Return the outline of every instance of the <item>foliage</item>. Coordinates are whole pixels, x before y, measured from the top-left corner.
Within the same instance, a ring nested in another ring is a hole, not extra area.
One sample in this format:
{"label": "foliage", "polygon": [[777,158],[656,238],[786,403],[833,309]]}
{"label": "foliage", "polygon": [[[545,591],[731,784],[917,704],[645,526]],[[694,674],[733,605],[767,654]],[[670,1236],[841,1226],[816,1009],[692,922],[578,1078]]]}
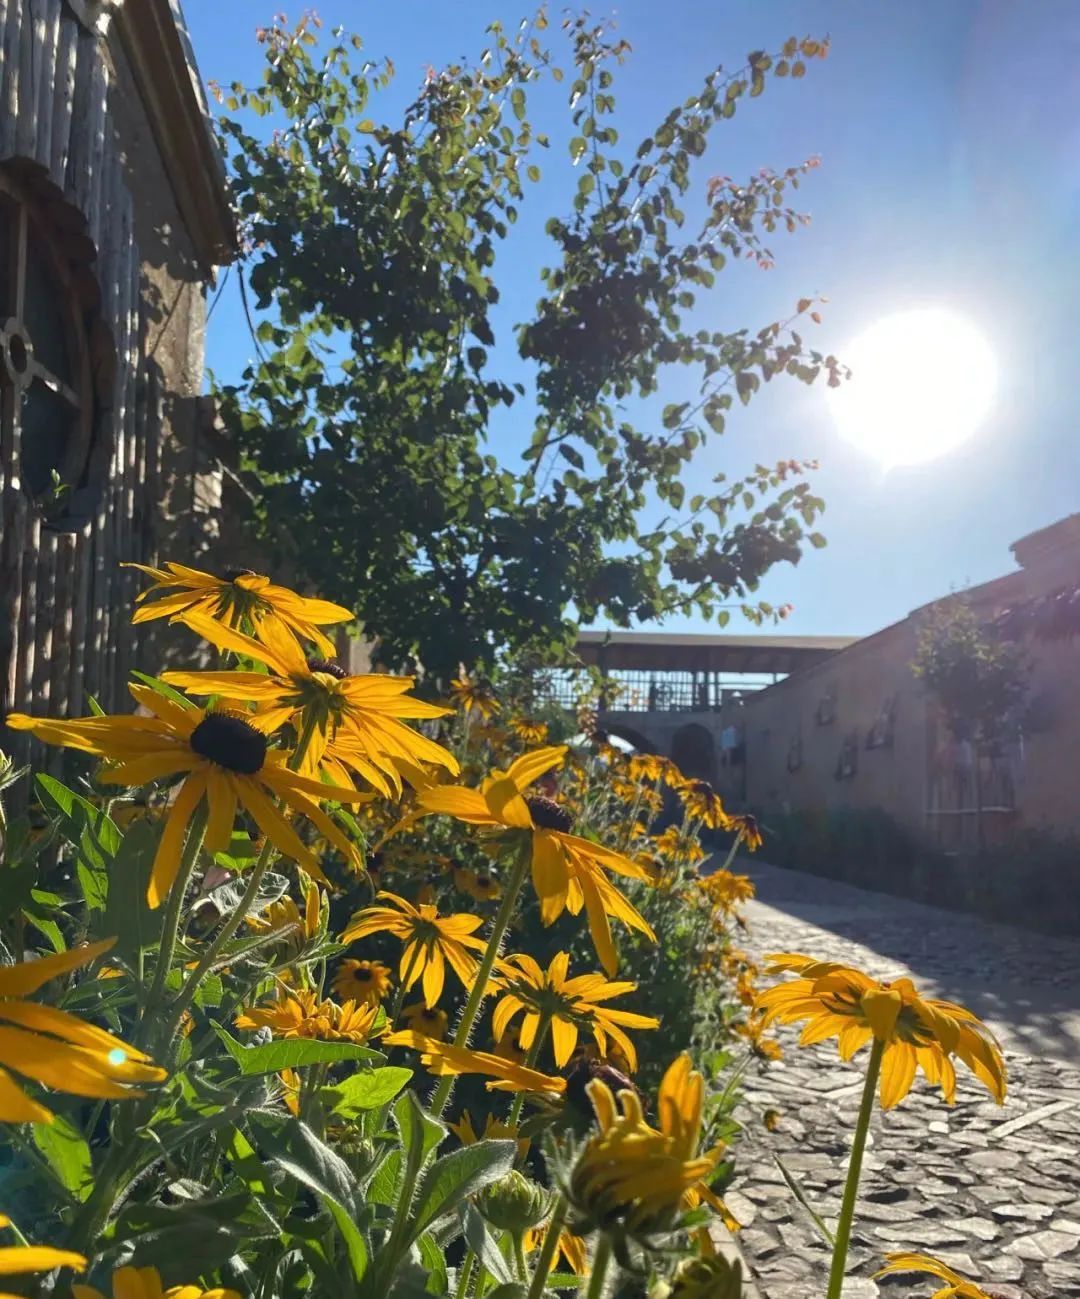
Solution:
{"label": "foliage", "polygon": [[[664,1032],[630,1030],[642,1057],[641,1094],[687,1087],[680,1051],[691,1047],[705,1066],[703,1158],[680,1154],[693,1184],[727,1178],[724,1143],[735,1135],[731,1083],[760,1047],[743,1040],[754,973],[729,940],[745,887],[726,871],[708,893],[694,818],[663,831],[656,823],[660,782],[681,779],[657,758],[619,756],[599,739],[547,750],[544,726],[485,684],[486,717],[468,681],[458,681],[459,707],[427,722],[423,763],[401,756],[413,729],[387,718],[410,712],[409,679],[337,676],[314,659],[292,712],[272,704],[268,748],[236,686],[265,701],[276,679],[252,657],[211,674],[168,672],[195,694],[221,690],[228,700],[205,711],[172,684],[146,676],[137,687],[142,714],[57,724],[13,714],[8,723],[48,740],[89,748],[105,761],[70,784],[37,773],[33,814],[4,821],[3,944],[26,958],[105,940],[88,975],[55,979],[31,1007],[44,1034],[57,1010],[109,1031],[119,1061],[144,1050],[169,1073],[140,1091],[83,1087],[78,1049],[42,1036],[30,1056],[0,1039],[0,1065],[47,1083],[54,1124],[14,1122],[2,1202],[23,1237],[64,1251],[37,1271],[86,1257],[91,1283],[108,1293],[109,1274],[127,1266],[157,1268],[163,1285],[227,1286],[242,1295],[289,1299],[316,1292],[360,1298],[458,1293],[462,1283],[546,1286],[553,1261],[535,1239],[528,1258],[510,1211],[528,1226],[568,1211],[558,1194],[591,1130],[586,1078],[605,1068],[623,1085],[626,1058],[597,1049],[587,1009],[566,1011],[581,1032],[577,1051],[561,1070],[546,1023],[530,1045],[509,1031],[496,1041],[484,970],[492,971],[501,996],[513,972],[503,948],[548,962],[558,950],[571,952],[571,975],[595,971],[598,957],[573,906],[545,926],[526,881],[530,830],[481,831],[448,816],[422,816],[429,790],[473,787],[494,767],[545,754],[526,790],[568,820],[584,847],[616,854],[644,878],[627,884],[660,941],[617,941],[622,963],[604,1009],[662,1015]],[[387,926],[350,940],[381,887],[479,937],[425,1007],[427,975],[408,992],[409,950]],[[250,575],[220,581],[195,573],[192,586],[203,605],[180,615],[215,645],[249,645],[229,622],[281,644],[272,601],[303,618],[302,602]],[[399,792],[357,804],[344,784],[317,786],[335,834],[302,799],[304,756],[330,699],[339,721],[322,761],[326,773],[378,714],[383,730],[364,732],[375,779],[391,749],[407,781]],[[691,1232],[706,1216],[675,1197],[646,1231],[619,1228],[624,1262],[658,1281],[699,1252]],[[223,779],[246,797],[280,765],[290,771],[293,840],[260,802],[215,826]],[[184,816],[171,891],[156,910],[147,885],[160,875],[162,846]],[[461,1080],[439,1074],[437,1053],[451,1032],[466,1061]],[[573,1217],[569,1258],[598,1250],[595,1226]],[[664,1151],[675,1140],[647,1100],[645,1127]],[[5,1288],[26,1295],[50,1293],[52,1280],[5,1279]],[[526,1078],[513,1097],[483,1087],[494,1063],[495,1077]],[[208,603],[204,594],[231,586],[250,596],[240,615],[234,598]],[[66,1069],[76,1095],[64,1094],[64,1074],[40,1070],[46,1057]],[[15,1016],[11,1003],[0,965],[0,1016]],[[210,820],[187,801],[190,789],[203,789]],[[305,853],[323,885],[287,861]],[[0,786],[31,777],[3,770]]]}
{"label": "foliage", "polygon": [[833,809],[826,812],[804,811],[768,817],[768,858],[777,865],[1031,929],[1080,937],[1080,907],[1076,904],[1080,842],[1076,836],[1060,837],[1044,830],[1028,829],[1009,835],[1000,842],[963,855],[949,855],[924,842],[881,809]]}
{"label": "foliage", "polygon": [[992,630],[981,624],[970,604],[960,596],[932,606],[919,629],[917,651],[911,670],[920,678],[941,709],[953,737],[986,746],[998,744],[1018,722],[1018,716],[1027,693],[1029,672],[1021,646],[1000,639]]}
{"label": "foliage", "polygon": [[[688,498],[687,476],[724,427],[734,401],[745,403],[776,374],[840,382],[840,367],[790,328],[796,317],[819,319],[811,298],[799,300],[788,323],[725,330],[699,327],[703,307],[716,317],[718,275],[736,259],[772,266],[764,238],[808,221],[786,199],[815,161],[738,181],[697,176],[714,131],[775,78],[801,78],[828,43],[791,38],[774,55],[754,51],[737,71],[715,70],[643,140],[626,145],[618,138],[614,84],[630,48],[605,27],[580,16],[562,24],[566,73],[546,45],[544,11],[511,36],[496,22],[479,59],[432,71],[396,126],[373,116],[394,75],[391,65],[356,64],[361,40],[337,30],[321,45],[312,18],[261,32],[268,62],[261,85],[218,90],[229,114],[220,120],[247,251],[244,270],[259,313],[255,359],[239,383],[221,388],[223,418],[260,484],[254,504],[267,552],[359,611],[366,635],[378,639],[383,662],[400,666],[418,658],[445,683],[459,663],[489,665],[501,653],[529,649],[545,655],[571,642],[576,620],[644,621],[691,608],[724,624],[732,601],[757,620],[777,612],[750,597],[767,569],[825,541],[811,529],[822,506],[803,477],[808,464],[759,465],[733,480],[718,473],[711,490]],[[540,203],[541,158],[553,184],[577,172],[571,211],[547,219],[550,264],[536,270],[540,297],[509,339],[500,291],[508,258],[523,273],[511,227]],[[535,100],[567,94],[565,114],[542,131],[531,117]],[[559,134],[569,130],[568,165],[558,154]],[[661,405],[664,390],[695,395]]]}

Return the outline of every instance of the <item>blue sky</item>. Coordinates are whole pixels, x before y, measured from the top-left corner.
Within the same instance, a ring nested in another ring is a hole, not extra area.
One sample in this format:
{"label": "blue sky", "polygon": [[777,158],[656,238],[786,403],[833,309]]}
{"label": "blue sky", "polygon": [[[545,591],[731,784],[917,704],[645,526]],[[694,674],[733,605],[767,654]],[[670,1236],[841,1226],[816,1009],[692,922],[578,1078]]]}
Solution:
{"label": "blue sky", "polygon": [[[797,298],[822,292],[830,301],[812,343],[843,357],[843,344],[876,319],[905,307],[944,306],[969,318],[992,343],[1000,370],[992,414],[968,443],[931,463],[886,471],[836,433],[823,388],[778,381],[732,419],[699,468],[703,486],[719,470],[734,476],[755,462],[794,457],[821,461],[814,488],[825,498],[828,548],[772,571],[758,594],[796,607],[786,631],[865,634],[954,587],[996,576],[1011,566],[1010,542],[1077,509],[1076,303],[1080,279],[1075,247],[1080,195],[1080,10],[1073,0],[920,0],[907,4],[868,4],[855,0],[627,0],[609,10],[593,0],[592,14],[612,13],[634,50],[617,81],[621,140],[636,142],[719,61],[735,68],[751,48],[776,49],[788,35],[831,35],[832,53],[800,82],[776,83],[716,132],[701,175],[748,176],[763,165],[781,169],[815,154],[823,161],[794,197],[814,219],[809,228],[771,240],[778,267],[767,274],[746,265],[725,273],[698,315],[722,326],[755,326],[787,316]],[[316,7],[328,25],[340,22],[363,37],[369,57],[391,56],[397,68],[396,87],[366,110],[389,121],[418,87],[426,68],[484,48],[484,25],[496,16],[512,24],[531,9],[501,0],[400,0],[394,4],[325,0]],[[282,0],[184,0],[194,46],[205,79],[254,81],[263,66],[253,32],[283,7]],[[520,242],[500,273],[507,332],[539,296],[535,270],[545,262],[544,218],[564,208],[575,179],[553,130],[552,160],[515,236]],[[237,303],[228,285],[210,323],[207,360],[221,379],[237,378],[252,350]],[[509,455],[515,431],[499,429],[497,442]],[[705,629],[693,619],[669,627]]]}

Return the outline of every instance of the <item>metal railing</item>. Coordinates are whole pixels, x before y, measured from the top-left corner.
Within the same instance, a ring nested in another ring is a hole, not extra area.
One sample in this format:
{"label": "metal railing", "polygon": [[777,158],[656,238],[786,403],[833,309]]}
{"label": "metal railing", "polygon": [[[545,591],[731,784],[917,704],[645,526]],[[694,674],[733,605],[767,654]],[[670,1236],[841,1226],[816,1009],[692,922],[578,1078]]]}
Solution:
{"label": "metal railing", "polygon": [[588,699],[604,711],[623,712],[708,712],[736,704],[746,695],[773,683],[774,677],[765,675],[617,670],[609,672],[600,684],[594,674],[571,669],[555,669],[539,673],[535,681],[537,698],[572,710]]}

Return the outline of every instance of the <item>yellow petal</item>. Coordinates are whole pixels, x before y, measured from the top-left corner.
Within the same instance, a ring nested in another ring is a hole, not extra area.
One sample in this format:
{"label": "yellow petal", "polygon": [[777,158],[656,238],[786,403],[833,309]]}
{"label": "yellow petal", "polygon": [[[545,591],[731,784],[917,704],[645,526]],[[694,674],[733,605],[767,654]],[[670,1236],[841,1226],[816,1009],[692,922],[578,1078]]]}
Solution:
{"label": "yellow petal", "polygon": [[60,1267],[69,1267],[83,1272],[87,1266],[87,1259],[82,1255],[74,1252],[46,1246],[25,1245],[0,1248],[0,1275],[16,1275],[24,1273],[47,1271]]}
{"label": "yellow petal", "polygon": [[0,997],[20,997],[35,992],[51,979],[86,965],[110,950],[117,943],[114,937],[96,943],[73,947],[65,952],[51,955],[16,965],[0,968]]}

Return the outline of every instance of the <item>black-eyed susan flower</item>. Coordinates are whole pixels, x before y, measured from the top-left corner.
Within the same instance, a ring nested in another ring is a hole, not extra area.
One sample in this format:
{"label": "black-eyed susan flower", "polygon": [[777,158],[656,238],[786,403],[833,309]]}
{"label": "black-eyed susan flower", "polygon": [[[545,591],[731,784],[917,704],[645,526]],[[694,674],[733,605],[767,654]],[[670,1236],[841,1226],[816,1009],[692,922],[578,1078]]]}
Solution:
{"label": "black-eyed susan flower", "polygon": [[426,1038],[421,1034],[407,1029],[383,1036],[385,1046],[404,1047],[420,1052],[422,1064],[434,1075],[442,1077],[476,1074],[492,1079],[487,1084],[488,1090],[517,1091],[560,1094],[566,1091],[566,1079],[549,1075],[490,1053],[477,1051],[465,1047]]}
{"label": "black-eyed susan flower", "polygon": [[447,1125],[465,1146],[475,1144],[482,1140],[508,1139],[517,1141],[519,1158],[524,1158],[530,1144],[528,1138],[520,1138],[518,1127],[500,1120],[489,1112],[486,1117],[482,1133],[478,1135],[470,1112],[465,1110],[457,1122],[447,1121]]}
{"label": "black-eyed susan flower", "polygon": [[761,1060],[770,1061],[780,1060],[783,1055],[782,1047],[777,1040],[766,1035],[766,1027],[760,1014],[754,1014],[747,1019],[734,1025],[735,1032],[744,1039],[754,1056]]}
{"label": "black-eyed susan flower", "polygon": [[[179,1285],[165,1289],[157,1269],[153,1267],[136,1268],[128,1266],[112,1272],[111,1299],[243,1299],[239,1292],[229,1289],[217,1287],[208,1290],[197,1284]],[[73,1299],[106,1299],[105,1295],[96,1288],[76,1283],[71,1287]]]}
{"label": "black-eyed susan flower", "polygon": [[840,1057],[846,1061],[873,1039],[883,1044],[879,1097],[883,1109],[893,1108],[909,1093],[918,1068],[932,1085],[938,1085],[948,1104],[955,1100],[956,1076],[952,1056],[959,1058],[1000,1104],[1006,1094],[1006,1070],[1001,1051],[990,1030],[968,1010],[954,1003],[920,996],[909,978],[882,983],[854,968],[786,953],[770,956],[768,973],[791,972],[801,976],[764,991],[755,1002],[765,1023],[806,1021],[799,1043],[805,1045],[837,1037]]}
{"label": "black-eyed susan flower", "polygon": [[684,784],[680,791],[684,807],[689,818],[698,822],[710,829],[729,829],[730,819],[724,808],[721,798],[707,781],[699,779],[691,779]]}
{"label": "black-eyed susan flower", "polygon": [[886,1255],[886,1265],[876,1273],[876,1277],[907,1272],[920,1272],[929,1274],[947,1283],[933,1294],[933,1299],[992,1299],[991,1295],[973,1281],[964,1278],[945,1263],[930,1256],[912,1252],[897,1252]]}
{"label": "black-eyed susan flower", "polygon": [[720,868],[695,881],[695,886],[709,901],[711,905],[726,914],[730,914],[741,904],[753,898],[756,890],[754,885],[748,876],[736,873],[724,868]]}
{"label": "black-eyed susan flower", "polygon": [[656,854],[674,863],[683,862],[692,866],[703,860],[706,854],[695,832],[679,826],[671,825],[658,835],[652,836]]}
{"label": "black-eyed susan flower", "polygon": [[271,1001],[244,1011],[235,1020],[236,1027],[245,1030],[268,1028],[274,1037],[312,1039],[330,1041],[346,1041],[361,1045],[370,1036],[379,1013],[377,1005],[362,1005],[352,1001],[340,1004],[328,999],[320,1001],[313,991],[301,989],[294,991],[284,991]]}
{"label": "black-eyed susan flower", "polygon": [[[0,1247],[0,1276],[23,1275],[54,1270],[63,1267],[85,1272],[88,1260],[84,1256],[76,1252],[43,1245],[20,1245]],[[10,1218],[0,1213],[0,1228],[10,1227]],[[16,1296],[2,1295],[0,1299],[17,1299]]]}
{"label": "black-eyed susan flower", "polygon": [[326,769],[337,783],[349,783],[341,778],[342,766],[355,770],[386,796],[402,792],[401,776],[396,760],[441,766],[455,775],[459,769],[456,759],[441,746],[404,724],[402,719],[428,719],[446,715],[447,710],[408,695],[415,678],[374,674],[352,675],[330,660],[308,658],[293,637],[274,624],[265,624],[260,641],[194,614],[185,621],[214,646],[263,663],[269,671],[169,671],[161,679],[192,693],[255,704],[259,727],[269,732],[289,721],[309,737],[300,770],[311,773],[323,764],[328,745],[334,740],[333,764]]}
{"label": "black-eyed susan flower", "polygon": [[333,643],[319,628],[353,620],[355,615],[346,608],[324,600],[303,597],[247,569],[230,570],[222,578],[168,561],[161,569],[135,563],[125,565],[149,574],[154,580],[152,585],[136,597],[137,608],[131,621],[138,623],[166,617],[174,621],[187,622],[191,616],[208,618],[229,627],[247,629],[260,636],[273,626],[311,642],[326,656],[336,652]]}
{"label": "black-eyed susan flower", "polygon": [[52,720],[11,713],[5,723],[13,729],[30,731],[41,740],[86,752],[108,761],[97,777],[102,783],[136,786],[181,775],[185,776],[168,811],[151,872],[147,903],[155,908],[166,898],[178,873],[187,828],[198,807],[205,802],[208,813],[204,846],[211,852],[228,851],[238,806],[245,808],[271,843],[318,879],[323,876],[317,860],[278,807],[275,798],[305,816],[348,859],[359,861],[359,852],[317,804],[320,799],[354,803],[367,801],[370,796],[350,787],[333,787],[297,774],[287,766],[289,752],[269,748],[264,718],[202,709],[191,703],[165,697],[146,686],[130,685],[131,695],[151,714]]}
{"label": "black-eyed susan flower", "polygon": [[646,1233],[670,1229],[683,1211],[701,1201],[704,1182],[718,1163],[725,1147],[719,1145],[705,1151],[700,1150],[704,1096],[704,1081],[684,1052],[667,1070],[659,1086],[657,1128],[646,1122],[638,1094],[630,1089],[619,1090],[617,1099],[605,1082],[596,1077],[586,1085],[600,1130],[585,1143],[570,1176],[570,1201],[584,1221],[598,1227],[621,1222],[629,1232]]}
{"label": "black-eyed susan flower", "polygon": [[45,1106],[30,1098],[11,1074],[17,1074],[60,1092],[92,1098],[121,1099],[143,1095],[132,1087],[164,1080],[166,1072],[152,1064],[149,1057],[110,1034],[65,1011],[25,1000],[51,979],[84,966],[111,949],[114,939],[0,968],[0,1122],[52,1123],[54,1116]]}
{"label": "black-eyed susan flower", "polygon": [[[578,1277],[586,1275],[588,1260],[588,1247],[586,1241],[581,1237],[564,1228],[560,1232],[555,1254],[553,1258],[554,1268],[558,1269],[561,1261],[571,1273]],[[523,1238],[524,1253],[529,1254],[537,1250],[542,1246],[548,1230],[546,1224],[526,1231]]]}
{"label": "black-eyed susan flower", "polygon": [[630,779],[637,782],[643,781],[658,782],[663,779],[665,772],[665,764],[668,760],[654,754],[635,753],[629,757],[627,764],[627,772]]}
{"label": "black-eyed susan flower", "polygon": [[621,1049],[633,1072],[637,1066],[636,1050],[624,1029],[656,1029],[660,1021],[653,1017],[607,1007],[604,1002],[637,990],[634,982],[609,982],[602,974],[594,973],[568,978],[569,954],[561,951],[553,959],[545,972],[530,955],[514,954],[499,965],[506,982],[506,990],[497,1003],[493,1015],[492,1027],[496,1040],[501,1040],[512,1022],[519,1014],[523,1015],[519,1036],[520,1046],[531,1049],[541,1022],[550,1022],[555,1062],[560,1069],[568,1063],[576,1048],[580,1029],[591,1032],[602,1055],[607,1055],[609,1038]]}
{"label": "black-eyed susan flower", "polygon": [[409,1005],[403,1008],[401,1015],[408,1025],[409,1029],[433,1041],[441,1041],[446,1038],[449,1025],[449,1018],[446,1012],[438,1007],[428,1007],[421,1001]]}
{"label": "black-eyed susan flower", "polygon": [[517,1064],[524,1064],[529,1051],[521,1043],[520,1032],[514,1031],[509,1031],[495,1044],[494,1053],[499,1057]]}
{"label": "black-eyed susan flower", "polygon": [[585,908],[592,937],[603,968],[611,976],[619,966],[608,917],[615,917],[656,941],[649,923],[610,881],[604,871],[612,871],[630,879],[649,880],[646,868],[603,846],[570,833],[574,822],[567,808],[545,796],[526,796],[526,791],[544,774],[563,762],[566,747],[550,747],[520,756],[504,771],[491,772],[478,790],[457,786],[434,787],[417,793],[417,805],[423,813],[444,813],[470,824],[498,831],[521,831],[531,836],[531,862],[533,883],[540,901],[542,923],[552,925],[566,908],[575,915]]}
{"label": "black-eyed susan flower", "polygon": [[454,886],[461,892],[479,902],[489,902],[498,900],[502,894],[501,886],[491,873],[485,870],[474,871],[468,868],[459,867],[454,870]]}
{"label": "black-eyed susan flower", "polygon": [[748,813],[739,813],[729,816],[729,828],[735,832],[740,843],[748,852],[754,852],[763,845],[763,838],[759,824],[756,818]]}
{"label": "black-eyed susan flower", "polygon": [[342,942],[350,943],[375,933],[386,932],[400,939],[404,945],[399,966],[399,978],[408,992],[421,977],[425,1003],[430,1007],[435,1006],[443,993],[446,963],[450,966],[466,988],[470,988],[477,974],[478,964],[472,952],[483,952],[487,945],[474,934],[484,923],[483,918],[464,914],[440,916],[434,904],[422,903],[418,907],[393,892],[380,891],[376,897],[388,899],[392,905],[368,907],[355,915],[342,936]]}
{"label": "black-eyed susan flower", "polygon": [[332,987],[335,994],[343,1000],[366,1005],[378,1005],[389,993],[393,985],[390,969],[383,962],[347,959],[340,962],[333,978]]}
{"label": "black-eyed susan flower", "polygon": [[486,722],[500,712],[501,706],[489,681],[482,679],[474,679],[462,670],[458,678],[451,680],[450,696],[455,705],[464,712],[476,711]]}
{"label": "black-eyed susan flower", "polygon": [[521,717],[510,720],[509,726],[514,735],[525,744],[532,745],[542,744],[548,737],[549,729],[547,724],[539,720]]}
{"label": "black-eyed susan flower", "polygon": [[311,942],[318,936],[321,924],[322,906],[322,896],[316,882],[308,880],[304,887],[304,909],[302,913],[296,901],[287,894],[276,900],[263,910],[245,917],[246,924],[256,933],[277,935],[278,941],[299,947]]}

